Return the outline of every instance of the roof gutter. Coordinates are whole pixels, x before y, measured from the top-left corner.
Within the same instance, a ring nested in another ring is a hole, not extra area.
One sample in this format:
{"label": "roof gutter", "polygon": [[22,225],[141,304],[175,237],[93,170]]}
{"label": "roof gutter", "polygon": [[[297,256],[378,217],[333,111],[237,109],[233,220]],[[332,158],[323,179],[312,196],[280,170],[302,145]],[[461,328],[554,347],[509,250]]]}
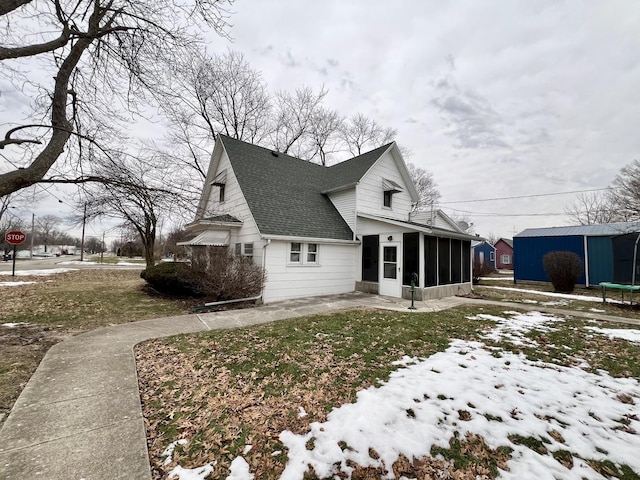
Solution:
{"label": "roof gutter", "polygon": [[290,236],[284,235],[271,235],[268,234],[260,236],[266,240],[273,240],[293,242],[310,243],[331,244],[354,245],[360,244],[360,242],[355,240],[333,239],[329,238],[309,237]]}

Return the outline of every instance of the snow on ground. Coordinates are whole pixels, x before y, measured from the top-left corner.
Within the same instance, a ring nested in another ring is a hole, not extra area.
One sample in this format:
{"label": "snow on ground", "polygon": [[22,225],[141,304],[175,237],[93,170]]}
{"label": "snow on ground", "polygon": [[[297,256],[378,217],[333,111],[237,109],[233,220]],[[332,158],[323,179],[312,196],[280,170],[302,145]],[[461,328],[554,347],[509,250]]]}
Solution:
{"label": "snow on ground", "polygon": [[9,328],[15,328],[21,326],[26,326],[29,324],[25,322],[16,322],[14,323],[6,323],[0,324],[4,327]]}
{"label": "snow on ground", "polygon": [[37,282],[31,281],[17,281],[15,282],[0,282],[0,287],[9,287],[25,285],[31,284],[35,284]]}
{"label": "snow on ground", "polygon": [[616,338],[623,339],[632,342],[636,343],[640,343],[640,330],[634,329],[610,329],[595,327],[586,327],[586,329],[607,336],[611,339]]}
{"label": "snow on ground", "polygon": [[[627,432],[640,431],[636,405],[622,402],[618,397],[624,394],[640,400],[640,384],[636,379],[611,377],[604,372],[593,374],[580,369],[530,361],[523,356],[504,351],[498,357],[481,342],[453,340],[448,349],[426,359],[404,358],[400,369],[394,372],[384,385],[358,392],[356,403],[341,406],[330,413],[326,422],[312,423],[307,435],[296,435],[288,431],[281,432],[280,439],[288,449],[289,462],[281,478],[285,480],[302,479],[310,464],[321,479],[336,474],[336,465],[350,473],[349,460],[363,466],[390,468],[401,454],[413,459],[428,455],[432,445],[449,448],[449,440],[457,431],[463,438],[466,431],[482,435],[489,447],[510,446],[514,451],[508,464],[510,472],[501,472],[500,478],[513,479],[527,478],[602,479],[586,462],[574,457],[574,467],[569,470],[549,455],[540,455],[525,446],[512,444],[507,437],[513,435],[544,438],[549,451],[568,450],[586,459],[605,460],[628,465],[635,471],[640,471],[640,435]],[[476,316],[496,320],[499,325],[487,337],[496,338],[502,335],[510,340],[518,339],[529,328],[544,329],[561,319],[536,313],[522,314],[512,312],[503,317]],[[369,449],[375,449],[380,459],[370,458]],[[460,412],[470,412],[470,420],[463,421]],[[634,430],[622,430],[621,418]],[[308,442],[313,439],[313,449],[307,449]],[[349,448],[341,448],[340,441],[345,441]],[[555,429],[562,437],[549,435]]]}
{"label": "snow on ground", "polygon": [[[429,455],[433,445],[449,449],[449,440],[456,434],[463,439],[467,432],[482,436],[491,449],[506,445],[514,450],[508,464],[509,471],[501,471],[499,478],[519,480],[523,478],[582,480],[605,479],[581,459],[627,464],[634,472],[640,472],[640,420],[637,413],[640,400],[640,382],[633,378],[614,378],[601,370],[596,374],[581,369],[528,360],[525,356],[473,341],[452,340],[448,349],[425,359],[405,357],[394,364],[399,367],[384,384],[358,392],[356,402],[334,409],[323,423],[315,422],[309,425],[309,432],[300,436],[285,430],[278,437],[288,450],[288,463],[281,477],[285,480],[302,480],[310,465],[319,478],[331,478],[339,472],[351,473],[351,462],[364,467],[385,467],[388,471],[401,454],[410,459]],[[497,341],[507,340],[517,344],[536,345],[524,335],[531,330],[551,331],[564,319],[538,312],[504,312],[502,316],[479,314],[468,318],[491,320],[497,324],[484,338]],[[512,443],[508,438],[515,435],[543,440],[549,453],[542,456],[525,446]],[[238,456],[233,462],[227,480],[253,480],[245,459]],[[640,342],[640,330],[587,328],[593,332]],[[573,467],[569,469],[554,459],[550,452],[567,450],[573,453]],[[176,467],[169,477],[182,480],[201,479],[205,476],[187,476],[196,471]],[[379,454],[377,459],[370,457],[370,448]]]}
{"label": "snow on ground", "polygon": [[[544,292],[536,290],[532,290],[509,287],[491,286],[487,286],[487,288],[531,294],[561,298],[575,300],[580,300],[590,302],[602,302],[602,297],[583,296],[581,295],[566,294],[551,292]],[[623,303],[620,301],[608,299],[607,302],[612,303]]]}
{"label": "snow on ground", "polygon": [[511,276],[504,276],[502,277],[480,277],[479,280],[494,281],[513,281],[515,277]]}
{"label": "snow on ground", "polygon": [[[65,273],[78,270],[71,268],[56,268],[54,269],[30,270],[16,270],[15,273],[16,276],[47,276],[56,274],[61,273]],[[10,275],[13,273],[10,271],[1,271],[0,275]]]}

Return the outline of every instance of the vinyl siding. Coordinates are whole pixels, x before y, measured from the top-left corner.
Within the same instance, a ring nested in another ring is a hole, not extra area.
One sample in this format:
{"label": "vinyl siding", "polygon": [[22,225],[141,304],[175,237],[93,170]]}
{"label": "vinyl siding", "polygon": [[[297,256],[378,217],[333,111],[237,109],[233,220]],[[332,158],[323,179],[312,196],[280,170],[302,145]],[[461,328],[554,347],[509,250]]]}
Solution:
{"label": "vinyl siding", "polygon": [[282,241],[272,241],[266,248],[266,264],[267,282],[265,287],[263,301],[267,303],[287,299],[303,297],[345,293],[355,291],[355,265],[356,245],[343,245],[319,244],[319,265],[288,265],[289,243]]}
{"label": "vinyl siding", "polygon": [[235,243],[253,243],[253,248],[254,252],[253,256],[254,262],[261,266],[262,262],[262,253],[264,242],[260,238],[259,231],[238,183],[225,150],[223,150],[220,160],[215,173],[214,178],[221,172],[226,170],[225,196],[225,202],[219,202],[219,187],[212,187],[210,195],[207,203],[204,217],[209,217],[213,215],[228,214],[243,221],[242,228],[230,228],[231,235],[230,240],[230,248],[233,250]]}
{"label": "vinyl siding", "polygon": [[342,217],[351,229],[355,232],[356,224],[356,187],[345,190],[329,194],[329,198]]}
{"label": "vinyl siding", "polygon": [[[356,188],[357,196],[357,207],[360,212],[406,221],[410,212],[412,201],[403,178],[400,174],[395,160],[390,151],[383,155],[363,177]],[[383,207],[383,179],[391,180],[399,185],[403,187],[403,191],[392,195],[392,208],[387,208]]]}

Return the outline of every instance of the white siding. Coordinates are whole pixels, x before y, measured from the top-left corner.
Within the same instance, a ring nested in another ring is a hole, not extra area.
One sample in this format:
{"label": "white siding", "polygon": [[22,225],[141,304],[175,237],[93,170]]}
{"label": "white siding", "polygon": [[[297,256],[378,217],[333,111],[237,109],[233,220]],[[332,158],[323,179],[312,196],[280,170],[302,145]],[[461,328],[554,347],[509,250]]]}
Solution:
{"label": "white siding", "polygon": [[[411,212],[412,201],[404,180],[400,174],[397,164],[391,152],[387,152],[382,156],[365,176],[361,180],[357,187],[357,207],[359,212],[367,213],[390,218],[407,221],[410,210]],[[403,187],[403,191],[392,195],[392,209],[383,207],[383,179],[391,180],[399,185]]]}
{"label": "white siding", "polygon": [[356,187],[345,190],[329,194],[329,198],[342,217],[353,231],[355,231],[356,225]]}
{"label": "white siding", "polygon": [[262,265],[262,261],[263,247],[265,242],[260,239],[259,231],[235,176],[228,157],[225,151],[223,150],[218,167],[213,178],[226,169],[225,197],[225,202],[219,202],[219,187],[212,187],[210,195],[208,199],[204,216],[206,218],[214,215],[229,214],[242,221],[244,225],[240,228],[230,228],[231,235],[230,240],[230,247],[233,251],[235,243],[253,243],[253,257],[255,263]]}
{"label": "white siding", "polygon": [[319,244],[319,265],[288,265],[288,242],[280,241],[273,241],[265,248],[266,258],[266,269],[267,279],[264,291],[263,301],[267,303],[287,299],[311,296],[337,294],[351,292],[355,290],[355,265],[356,245],[341,245]]}

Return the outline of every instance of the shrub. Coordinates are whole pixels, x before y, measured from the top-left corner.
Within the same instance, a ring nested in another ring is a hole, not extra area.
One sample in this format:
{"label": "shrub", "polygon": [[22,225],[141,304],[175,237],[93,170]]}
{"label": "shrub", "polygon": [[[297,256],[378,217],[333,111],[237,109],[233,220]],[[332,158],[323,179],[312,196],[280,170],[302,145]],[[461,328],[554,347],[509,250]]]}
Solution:
{"label": "shrub", "polygon": [[472,276],[472,280],[473,284],[479,284],[481,277],[489,275],[495,271],[491,265],[487,263],[480,263],[480,260],[474,259],[473,265]]}
{"label": "shrub", "polygon": [[201,247],[194,250],[192,261],[194,269],[202,272],[209,294],[217,300],[222,300],[248,298],[259,295],[262,290],[266,276],[263,269],[248,257],[235,255],[227,247]]}
{"label": "shrub", "polygon": [[555,291],[565,293],[573,292],[577,281],[583,271],[583,264],[578,255],[572,252],[566,251],[552,251],[543,256],[543,266],[554,287]]}
{"label": "shrub", "polygon": [[227,247],[196,247],[193,252],[191,265],[179,262],[163,262],[143,271],[141,275],[153,288],[165,294],[199,296],[204,296],[213,301],[247,298],[259,295],[263,288],[265,277],[264,270],[253,262],[251,258],[233,255]]}
{"label": "shrub", "polygon": [[141,272],[141,277],[154,289],[164,294],[175,295],[201,296],[206,294],[206,285],[201,273],[193,269],[190,265],[180,262],[161,262],[154,266],[147,268]]}

